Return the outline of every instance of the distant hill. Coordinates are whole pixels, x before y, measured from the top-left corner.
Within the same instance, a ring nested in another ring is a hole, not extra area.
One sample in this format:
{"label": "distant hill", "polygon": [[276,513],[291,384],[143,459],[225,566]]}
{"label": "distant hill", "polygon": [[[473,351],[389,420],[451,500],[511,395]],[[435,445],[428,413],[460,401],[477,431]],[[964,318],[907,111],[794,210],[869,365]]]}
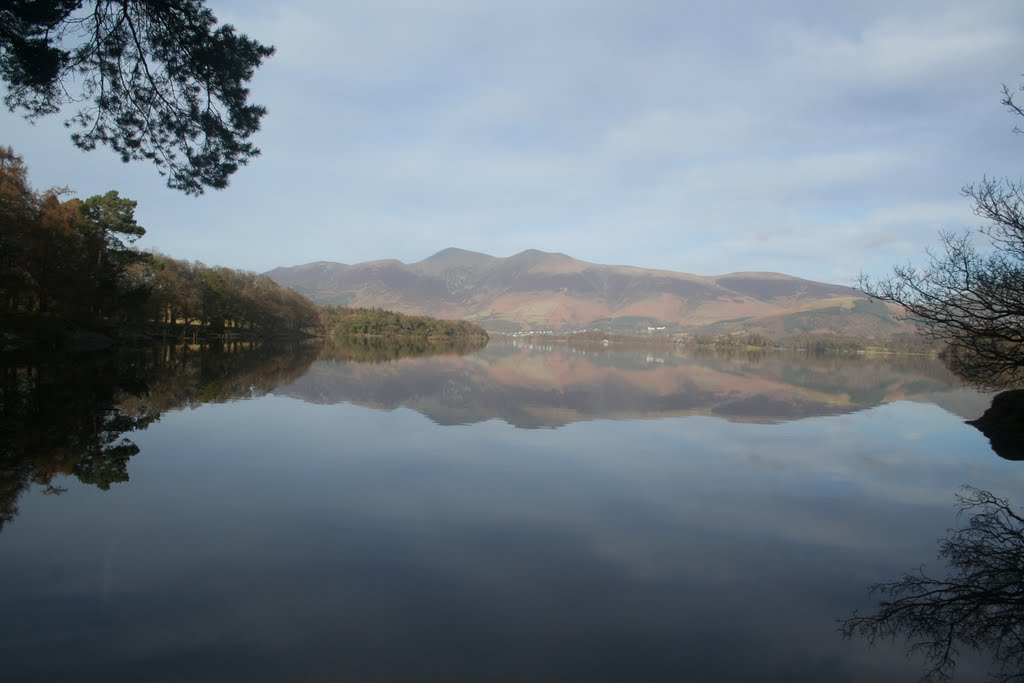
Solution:
{"label": "distant hill", "polygon": [[777,273],[746,272],[707,276],[626,266],[595,264],[577,260],[564,254],[527,250],[506,259],[450,247],[414,264],[385,260],[353,264],[322,262],[273,269],[266,274],[281,284],[292,287],[319,303],[363,307],[378,307],[417,315],[470,320],[493,332],[599,329],[624,333],[670,332],[713,333],[746,331],[775,336],[822,332],[883,339],[912,329],[894,318],[899,309],[872,300],[855,288],[812,281]]}

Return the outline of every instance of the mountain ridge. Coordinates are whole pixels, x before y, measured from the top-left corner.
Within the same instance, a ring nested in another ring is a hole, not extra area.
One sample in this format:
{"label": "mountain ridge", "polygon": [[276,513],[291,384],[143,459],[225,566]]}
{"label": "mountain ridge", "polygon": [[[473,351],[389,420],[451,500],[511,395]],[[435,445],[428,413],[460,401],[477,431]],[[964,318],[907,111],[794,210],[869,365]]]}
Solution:
{"label": "mountain ridge", "polygon": [[871,299],[853,287],[813,281],[777,272],[740,271],[711,276],[626,265],[606,265],[582,261],[562,253],[528,249],[508,257],[498,257],[450,246],[420,261],[407,263],[391,258],[353,264],[325,261],[275,268],[265,274],[283,285],[293,287],[318,303],[385,308],[409,314],[470,320],[496,333],[535,330],[567,331],[585,329],[646,333],[652,328],[659,332],[756,332],[770,336],[821,332],[852,336],[886,338],[912,330],[908,324],[895,319],[902,310]]}

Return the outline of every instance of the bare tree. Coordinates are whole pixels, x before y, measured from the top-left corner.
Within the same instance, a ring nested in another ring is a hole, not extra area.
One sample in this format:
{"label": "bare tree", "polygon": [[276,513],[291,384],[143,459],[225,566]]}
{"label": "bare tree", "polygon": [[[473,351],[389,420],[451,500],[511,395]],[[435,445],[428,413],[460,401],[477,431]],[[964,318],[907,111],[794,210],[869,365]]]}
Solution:
{"label": "bare tree", "polygon": [[[860,287],[871,296],[901,305],[924,336],[948,346],[950,367],[966,379],[977,384],[997,388],[1006,387],[1024,381],[1024,186],[1021,181],[984,178],[981,182],[963,187],[963,194],[972,200],[975,213],[987,223],[976,233],[940,233],[940,249],[927,249],[927,263],[922,267],[907,265],[894,267],[892,275],[876,281],[862,275]],[[1014,99],[1014,94],[1004,86],[1003,104],[1016,115],[1024,117],[1024,112]],[[983,250],[977,246],[978,237],[989,246]]]}
{"label": "bare tree", "polygon": [[947,680],[952,678],[962,648],[990,654],[994,662],[993,678],[1002,681],[1024,681],[1024,519],[1012,510],[1008,502],[987,491],[965,486],[957,497],[960,514],[971,514],[967,526],[949,532],[941,542],[939,556],[948,562],[949,574],[946,578],[931,578],[920,568],[893,582],[875,584],[870,591],[883,597],[876,613],[866,616],[855,613],[851,618],[840,621],[840,631],[845,638],[861,637],[869,641],[907,639],[909,652],[922,652],[928,664],[923,680]]}

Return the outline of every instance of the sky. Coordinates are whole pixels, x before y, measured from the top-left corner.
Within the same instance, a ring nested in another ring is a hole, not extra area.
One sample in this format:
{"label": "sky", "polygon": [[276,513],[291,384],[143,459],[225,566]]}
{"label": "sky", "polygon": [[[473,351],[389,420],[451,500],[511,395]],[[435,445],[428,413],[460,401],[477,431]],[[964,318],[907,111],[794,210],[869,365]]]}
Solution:
{"label": "sky", "polygon": [[148,233],[137,245],[189,260],[256,271],[323,260],[350,263],[389,258],[413,263],[450,246],[506,257],[527,249],[561,252],[579,259],[712,275],[738,271],[771,271],[848,285],[860,274],[884,276],[894,263],[921,262],[942,231],[980,226],[960,188],[985,176],[1019,179],[1024,137],[1012,133],[1019,121],[1000,105],[1001,87],[1024,85],[1024,4],[1016,0],[857,0],[834,3],[806,0],[692,2],[688,0],[301,0],[282,2],[216,0],[207,3],[219,18],[278,50],[252,81],[252,99],[270,109],[255,142],[264,153],[234,175],[229,188],[196,198],[168,189],[151,164],[123,164],[107,148],[85,153],[72,146],[60,115],[30,125],[16,114],[0,111],[0,140],[26,159],[34,187],[68,186],[82,198],[114,189],[138,201],[137,218]]}

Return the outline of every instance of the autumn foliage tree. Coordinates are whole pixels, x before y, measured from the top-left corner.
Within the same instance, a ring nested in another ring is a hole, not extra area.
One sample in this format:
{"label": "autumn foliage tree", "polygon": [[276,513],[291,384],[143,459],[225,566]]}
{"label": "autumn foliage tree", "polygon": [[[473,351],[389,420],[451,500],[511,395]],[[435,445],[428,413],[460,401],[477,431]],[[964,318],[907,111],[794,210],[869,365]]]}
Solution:
{"label": "autumn foliage tree", "polygon": [[336,337],[359,336],[386,337],[419,337],[425,339],[454,341],[468,339],[487,339],[487,332],[482,328],[470,322],[459,320],[444,320],[422,316],[407,315],[396,312],[379,309],[337,307],[325,309],[323,314],[325,330]]}
{"label": "autumn foliage tree", "polygon": [[320,309],[294,290],[285,289],[267,277],[228,268],[191,263],[137,250],[134,244],[146,234],[135,218],[136,202],[113,191],[84,199],[64,198],[67,192],[59,189],[37,194],[28,184],[26,164],[10,149],[0,147],[0,312],[9,323],[11,319],[53,321],[106,330],[130,329],[160,334],[199,337],[222,334],[295,335],[321,329]]}
{"label": "autumn foliage tree", "polygon": [[82,201],[76,198],[62,199],[66,191],[58,190],[37,193],[28,185],[26,164],[9,148],[0,148],[0,288],[3,292],[3,309],[10,313],[52,314],[79,322],[118,318],[132,302],[141,284],[132,285],[126,276],[133,265],[147,261],[147,255],[130,249],[131,243],[146,233],[134,220],[135,202],[120,197],[116,191]]}
{"label": "autumn foliage tree", "polygon": [[320,309],[299,293],[282,287],[266,276],[222,267],[211,267],[201,263],[183,261],[156,254],[153,258],[151,318],[173,334],[188,335],[224,334],[228,332],[293,336],[299,334],[319,331],[321,327]]}
{"label": "autumn foliage tree", "polygon": [[9,147],[0,147],[0,291],[3,295],[2,305],[9,310],[16,308],[29,285],[30,280],[26,267],[26,251],[33,224],[38,215],[38,198],[29,186],[26,165]]}

